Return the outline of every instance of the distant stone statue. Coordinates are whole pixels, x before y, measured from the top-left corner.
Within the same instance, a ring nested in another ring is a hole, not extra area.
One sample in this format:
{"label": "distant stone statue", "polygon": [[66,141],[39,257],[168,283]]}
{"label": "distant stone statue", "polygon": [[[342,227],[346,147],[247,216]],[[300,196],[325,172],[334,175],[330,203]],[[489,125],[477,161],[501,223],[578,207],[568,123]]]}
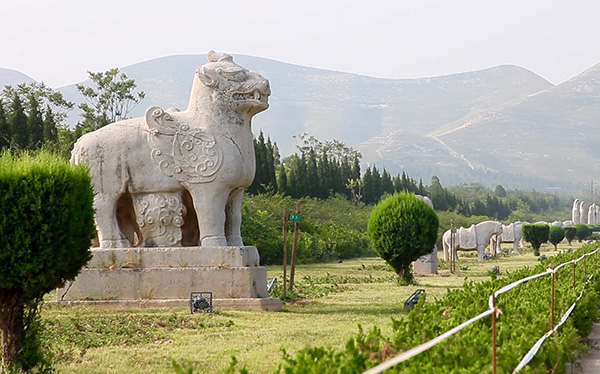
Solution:
{"label": "distant stone statue", "polygon": [[496,254],[500,251],[501,247],[501,243],[513,243],[513,248],[512,253],[519,253],[519,246],[522,239],[522,230],[523,222],[518,221],[507,225],[502,225],[502,233],[499,235],[493,235],[490,239],[490,246],[492,254]]}
{"label": "distant stone statue", "polygon": [[579,203],[580,219],[580,223],[587,224],[587,211],[585,202],[581,200]]}
{"label": "distant stone statue", "polygon": [[575,199],[573,204],[572,211],[572,219],[571,219],[574,224],[576,224],[580,223],[580,206],[579,199]]}
{"label": "distant stone statue", "polygon": [[[416,275],[426,275],[437,274],[438,270],[437,248],[435,245],[430,253],[420,257],[413,263],[413,270]],[[429,197],[420,195],[414,195],[419,199],[424,202],[432,209],[434,209],[432,202]]]}
{"label": "distant stone statue", "polygon": [[597,224],[599,221],[599,206],[595,203],[594,203],[589,206],[588,211],[587,217],[588,217],[587,223],[590,224]]}
{"label": "distant stone statue", "polygon": [[240,232],[242,195],[245,187],[251,185],[255,172],[255,159],[251,121],[254,115],[268,108],[269,82],[258,73],[251,72],[233,62],[232,55],[210,51],[207,56],[210,62],[198,68],[194,76],[189,105],[186,110],[150,108],[143,117],[119,121],[82,136],[75,144],[71,160],[76,163],[83,162],[89,166],[93,184],[96,194],[94,203],[99,244],[103,248],[129,247],[135,244],[145,247],[193,245],[212,246],[243,246]]}
{"label": "distant stone statue", "polygon": [[454,248],[451,244],[451,230],[446,231],[442,236],[443,252],[443,257],[445,261],[449,260],[451,255],[454,254],[454,260],[457,260],[456,251],[477,251],[478,259],[482,261],[485,248],[490,242],[492,236],[502,234],[502,223],[495,221],[484,221],[468,228],[460,227],[455,234]]}

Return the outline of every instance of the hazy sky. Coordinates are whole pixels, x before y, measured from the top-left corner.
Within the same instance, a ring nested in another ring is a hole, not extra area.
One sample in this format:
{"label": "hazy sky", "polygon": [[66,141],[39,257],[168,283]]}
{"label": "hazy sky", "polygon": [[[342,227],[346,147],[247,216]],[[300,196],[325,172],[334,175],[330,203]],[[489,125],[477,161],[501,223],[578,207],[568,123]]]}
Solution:
{"label": "hazy sky", "polygon": [[410,1],[396,0],[343,1],[339,0],[213,0],[130,1],[126,0],[0,0],[0,67],[15,69],[56,88],[84,80],[88,71],[102,71],[168,55],[183,54],[203,54],[210,50],[263,57],[295,64],[385,78],[410,78],[442,75],[481,69],[502,64],[513,64],[529,69],[555,84],[563,82],[600,62],[600,0],[414,0]]}

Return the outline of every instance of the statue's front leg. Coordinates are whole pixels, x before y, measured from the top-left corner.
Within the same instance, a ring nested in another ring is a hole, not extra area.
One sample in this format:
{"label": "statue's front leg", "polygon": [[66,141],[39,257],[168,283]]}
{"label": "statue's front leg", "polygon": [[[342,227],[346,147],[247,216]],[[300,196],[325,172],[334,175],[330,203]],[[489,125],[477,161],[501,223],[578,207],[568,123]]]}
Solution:
{"label": "statue's front leg", "polygon": [[243,246],[243,243],[241,235],[241,227],[242,217],[241,210],[244,188],[238,188],[230,194],[226,209],[225,233],[227,240],[228,246]]}
{"label": "statue's front leg", "polygon": [[227,241],[225,235],[225,208],[229,194],[229,190],[220,185],[219,186],[209,185],[202,185],[192,186],[189,188],[197,215],[201,246],[227,246]]}

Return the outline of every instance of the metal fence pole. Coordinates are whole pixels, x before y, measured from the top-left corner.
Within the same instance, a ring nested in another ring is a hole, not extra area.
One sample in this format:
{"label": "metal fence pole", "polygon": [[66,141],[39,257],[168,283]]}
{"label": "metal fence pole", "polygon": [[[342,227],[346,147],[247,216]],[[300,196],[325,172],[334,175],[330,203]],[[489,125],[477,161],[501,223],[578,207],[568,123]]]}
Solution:
{"label": "metal fence pole", "polygon": [[492,294],[492,303],[493,311],[491,317],[491,323],[492,335],[491,339],[492,343],[492,374],[496,374],[496,299],[495,294]]}
{"label": "metal fence pole", "polygon": [[556,274],[553,270],[551,276],[551,321],[550,319],[551,325],[551,329],[555,328],[554,327],[554,322],[555,314],[554,316],[555,310],[555,278]]}

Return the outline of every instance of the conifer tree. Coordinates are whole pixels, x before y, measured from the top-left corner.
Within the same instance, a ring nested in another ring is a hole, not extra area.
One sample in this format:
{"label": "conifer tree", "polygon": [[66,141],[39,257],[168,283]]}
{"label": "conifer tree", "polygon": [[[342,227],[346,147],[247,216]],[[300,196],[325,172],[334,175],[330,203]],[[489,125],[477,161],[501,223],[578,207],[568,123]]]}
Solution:
{"label": "conifer tree", "polygon": [[285,166],[282,164],[278,165],[279,171],[277,175],[277,191],[283,195],[287,195],[289,194],[288,189],[288,180]]}
{"label": "conifer tree", "polygon": [[43,136],[44,142],[58,142],[58,130],[54,115],[49,107],[47,107],[44,113],[43,128]]}
{"label": "conifer tree", "polygon": [[44,122],[42,114],[39,107],[39,102],[35,96],[32,95],[29,97],[27,123],[27,127],[29,131],[29,141],[28,148],[33,150],[41,148],[44,138]]}
{"label": "conifer tree", "polygon": [[365,172],[362,179],[363,181],[363,201],[367,204],[371,204],[376,202],[376,194],[373,177],[371,167],[368,167]]}
{"label": "conifer tree", "polygon": [[11,139],[11,147],[15,147],[18,149],[26,149],[29,144],[29,139],[28,120],[23,107],[20,97],[16,94],[14,94],[10,108],[10,112],[8,116],[8,121],[11,131],[12,136]]}
{"label": "conifer tree", "polygon": [[10,128],[7,117],[6,112],[4,108],[4,103],[0,99],[0,151],[9,147],[10,146],[11,134]]}
{"label": "conifer tree", "polygon": [[394,189],[393,182],[391,176],[384,167],[381,177],[381,181],[382,191],[384,193],[392,194],[394,193]]}

